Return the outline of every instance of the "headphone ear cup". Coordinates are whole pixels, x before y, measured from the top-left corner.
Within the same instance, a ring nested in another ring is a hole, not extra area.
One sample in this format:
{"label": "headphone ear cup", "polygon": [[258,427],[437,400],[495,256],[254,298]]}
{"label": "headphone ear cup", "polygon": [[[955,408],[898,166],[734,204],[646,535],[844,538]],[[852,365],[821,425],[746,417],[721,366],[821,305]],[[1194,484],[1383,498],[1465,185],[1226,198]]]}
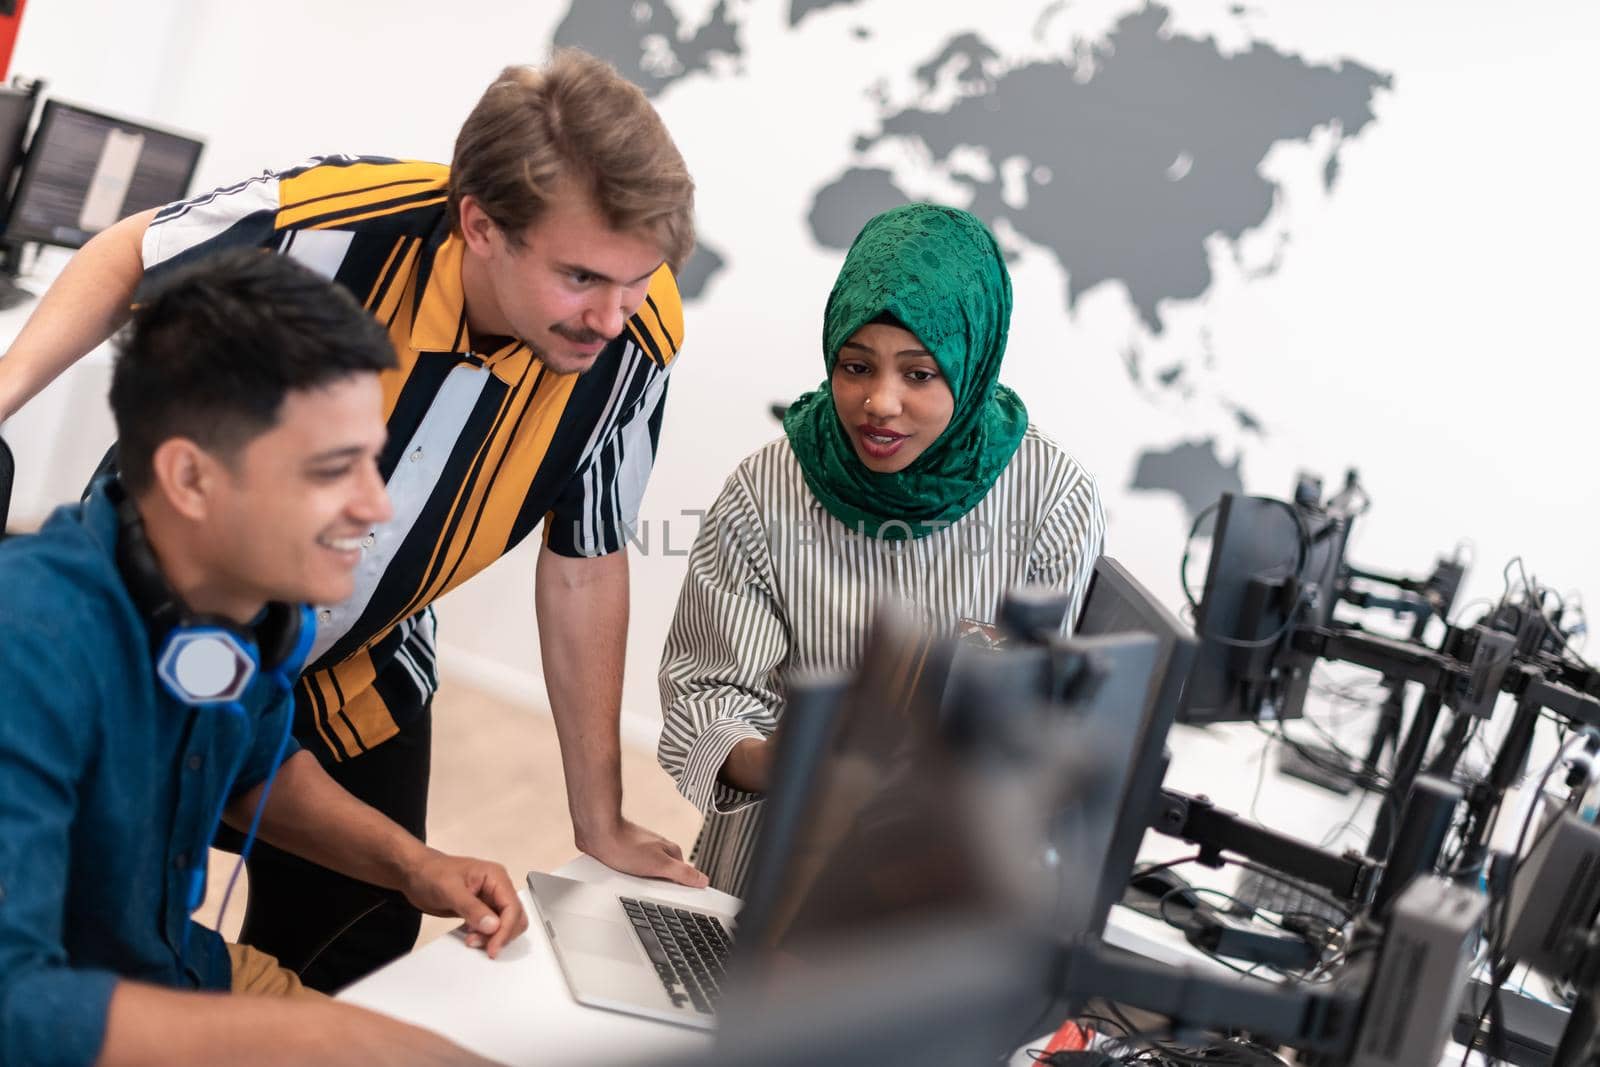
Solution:
{"label": "headphone ear cup", "polygon": [[316,634],[316,614],[309,605],[274,602],[268,605],[266,616],[257,628],[257,643],[263,670],[282,676],[285,684],[292,684],[304,669]]}
{"label": "headphone ear cup", "polygon": [[283,603],[275,602],[268,605],[264,618],[256,628],[256,641],[263,670],[275,671],[284,666],[299,643],[301,620],[298,607]]}

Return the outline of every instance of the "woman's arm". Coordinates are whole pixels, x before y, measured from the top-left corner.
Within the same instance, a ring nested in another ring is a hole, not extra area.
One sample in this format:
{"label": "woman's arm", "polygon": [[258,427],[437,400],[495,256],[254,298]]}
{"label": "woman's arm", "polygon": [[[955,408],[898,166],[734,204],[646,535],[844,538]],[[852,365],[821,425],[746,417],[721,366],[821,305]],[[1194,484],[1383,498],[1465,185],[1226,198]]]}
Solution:
{"label": "woman's arm", "polygon": [[755,501],[736,471],[706,515],[694,544],[658,675],[665,719],[657,753],[661,765],[673,776],[684,796],[705,812],[729,812],[759,800],[770,764],[770,743],[781,709],[780,672],[790,653],[789,627],[775,589],[764,524]]}

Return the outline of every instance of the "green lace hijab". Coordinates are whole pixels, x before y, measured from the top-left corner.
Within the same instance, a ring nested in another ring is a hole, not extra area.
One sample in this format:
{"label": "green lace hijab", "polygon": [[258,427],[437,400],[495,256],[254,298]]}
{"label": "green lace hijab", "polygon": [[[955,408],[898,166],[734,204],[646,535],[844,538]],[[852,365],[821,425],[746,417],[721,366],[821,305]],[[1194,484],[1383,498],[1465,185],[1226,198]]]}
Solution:
{"label": "green lace hijab", "polygon": [[[882,213],[869,221],[854,241],[826,304],[822,348],[829,380],[799,398],[785,413],[784,427],[807,484],[828,512],[851,529],[889,541],[929,535],[971,511],[987,494],[1016,451],[1028,423],[1022,399],[996,381],[1006,345],[1012,299],[1010,277],[995,238],[979,219],[961,210],[929,204],[910,204]],[[829,383],[842,345],[860,328],[887,313],[916,335],[936,361],[955,398],[952,419],[941,435],[903,471],[876,473],[861,463],[838,417]]]}

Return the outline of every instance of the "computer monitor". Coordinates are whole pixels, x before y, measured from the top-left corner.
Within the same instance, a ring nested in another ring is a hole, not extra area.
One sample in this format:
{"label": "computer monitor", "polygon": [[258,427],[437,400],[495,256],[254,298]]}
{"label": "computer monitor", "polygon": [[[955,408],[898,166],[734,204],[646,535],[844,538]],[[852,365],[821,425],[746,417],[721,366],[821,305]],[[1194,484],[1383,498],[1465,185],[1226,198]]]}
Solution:
{"label": "computer monitor", "polygon": [[780,730],[773,780],[738,934],[741,954],[761,967],[774,956],[804,955],[804,945],[933,913],[985,907],[991,866],[965,849],[956,785],[938,736],[938,718],[955,647],[952,641],[933,637],[902,612],[888,609],[876,616],[861,662],[849,683],[841,687],[800,688]]}
{"label": "computer monitor", "polygon": [[796,851],[805,828],[803,820],[818,770],[831,742],[834,729],[850,691],[850,675],[794,675],[787,680],[785,709],[773,742],[776,746],[760,831],[752,857],[750,872],[744,891],[745,904],[740,915],[741,943],[771,926],[769,914],[783,897],[783,879],[789,875],[788,857]]}
{"label": "computer monitor", "polygon": [[1314,544],[1302,510],[1283,500],[1224,493],[1218,504],[1204,589],[1195,616],[1195,634],[1201,641],[1178,712],[1178,721],[1200,725],[1222,721],[1248,721],[1280,716],[1283,692],[1282,652],[1295,617],[1306,602],[1306,577],[1315,572]]}
{"label": "computer monitor", "polygon": [[1056,946],[1008,923],[936,925],[858,941],[812,969],[785,982],[782,996],[741,1002],[734,988],[720,1013],[714,1046],[667,1060],[658,1054],[630,1056],[625,1062],[656,1067],[882,1067],[897,1063],[920,1067],[971,1067],[976,1064],[998,1064],[1022,1042],[1036,1036],[1048,1017],[1039,1011],[1041,999],[1058,983]]}
{"label": "computer monitor", "polygon": [[1103,556],[1097,562],[1076,627],[1076,637],[1088,637],[1132,633],[1151,635],[1156,641],[1153,675],[1134,747],[1134,754],[1105,865],[1096,910],[1099,933],[1111,908],[1122,896],[1145,833],[1154,816],[1169,759],[1166,750],[1166,738],[1176,718],[1181,696],[1196,654],[1197,643],[1192,632],[1117,560]]}
{"label": "computer monitor", "polygon": [[[36,82],[32,88],[0,87],[0,228],[8,214],[15,180],[24,158],[24,147],[28,128],[38,94]],[[33,294],[19,288],[12,280],[18,269],[17,246],[0,246],[0,309],[12,307],[32,299]]]}
{"label": "computer monitor", "polygon": [[1065,728],[1058,743],[1080,747],[1082,763],[1071,772],[1077,779],[1053,813],[1049,834],[1054,854],[1055,899],[1049,925],[1057,935],[1067,940],[1102,933],[1112,904],[1127,881],[1137,849],[1128,853],[1124,843],[1128,833],[1125,813],[1135,782],[1160,781],[1162,752],[1158,741],[1148,752],[1144,747],[1154,736],[1150,721],[1152,690],[1158,687],[1157,663],[1162,649],[1157,637],[1146,632],[1126,632],[1055,639],[1046,651],[1057,679],[1078,675],[1070,686],[1053,694],[1046,711]]}
{"label": "computer monitor", "polygon": [[204,144],[198,139],[51,99],[45,105],[17,186],[2,239],[9,244],[35,242],[75,248],[122,217],[180,199],[186,195]]}
{"label": "computer monitor", "polygon": [[[1026,927],[1033,932],[1074,937],[1104,923],[1096,914],[1099,881],[1123,796],[1155,659],[1156,639],[1146,633],[1054,641],[1048,646],[993,650],[933,636],[900,614],[877,618],[859,668],[848,682],[830,679],[791,683],[746,902],[738,922],[736,970],[740,1013],[783,1003],[800,984],[864,947],[882,947],[931,929]],[[1044,986],[1034,983],[1005,1028],[1013,1045],[1042,1014]],[[1045,861],[1051,845],[1060,862]]]}
{"label": "computer monitor", "polygon": [[36,94],[30,90],[0,85],[0,216],[11,189],[14,173],[22,160],[27,130],[35,107]]}

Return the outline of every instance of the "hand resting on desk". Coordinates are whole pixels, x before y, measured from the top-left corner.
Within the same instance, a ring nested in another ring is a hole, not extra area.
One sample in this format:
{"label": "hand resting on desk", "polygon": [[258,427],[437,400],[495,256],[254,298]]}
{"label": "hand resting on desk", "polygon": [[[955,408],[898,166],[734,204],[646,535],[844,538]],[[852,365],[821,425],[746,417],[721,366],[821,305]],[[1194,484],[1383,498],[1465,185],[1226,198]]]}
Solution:
{"label": "hand resting on desk", "polygon": [[527,916],[504,868],[500,865],[470,858],[453,856],[429,848],[426,855],[409,873],[400,890],[412,904],[431,916],[460,916],[470,929],[465,939],[469,947],[481,948],[493,959],[503,946],[523,933],[528,925]]}

